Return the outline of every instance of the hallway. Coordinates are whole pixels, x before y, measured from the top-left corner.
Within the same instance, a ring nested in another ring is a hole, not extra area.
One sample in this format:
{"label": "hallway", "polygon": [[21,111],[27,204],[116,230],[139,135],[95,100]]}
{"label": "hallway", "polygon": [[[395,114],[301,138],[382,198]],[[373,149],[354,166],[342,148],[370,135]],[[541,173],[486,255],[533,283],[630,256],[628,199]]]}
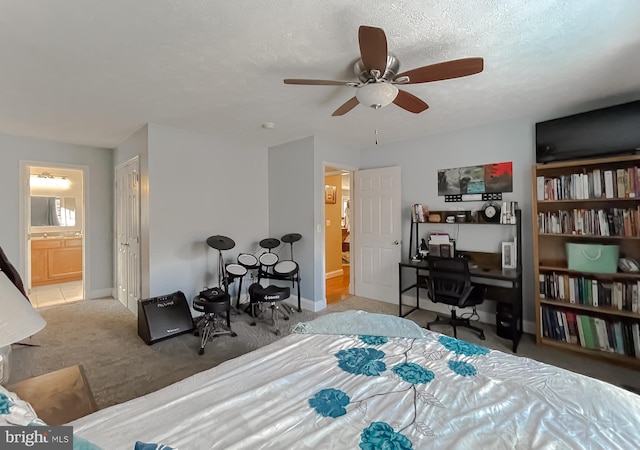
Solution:
{"label": "hallway", "polygon": [[326,293],[327,305],[336,303],[352,296],[349,292],[350,274],[350,265],[342,265],[343,272],[342,276],[330,278],[326,280]]}

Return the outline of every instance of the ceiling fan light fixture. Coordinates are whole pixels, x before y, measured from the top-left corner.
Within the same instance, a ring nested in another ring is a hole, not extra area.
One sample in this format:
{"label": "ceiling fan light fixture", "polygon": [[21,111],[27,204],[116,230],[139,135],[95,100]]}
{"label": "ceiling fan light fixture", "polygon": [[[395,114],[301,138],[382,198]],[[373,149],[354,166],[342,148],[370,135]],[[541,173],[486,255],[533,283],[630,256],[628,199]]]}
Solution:
{"label": "ceiling fan light fixture", "polygon": [[398,88],[391,84],[382,82],[377,83],[373,83],[361,86],[356,93],[356,97],[360,104],[377,109],[384,107],[393,102],[398,94]]}

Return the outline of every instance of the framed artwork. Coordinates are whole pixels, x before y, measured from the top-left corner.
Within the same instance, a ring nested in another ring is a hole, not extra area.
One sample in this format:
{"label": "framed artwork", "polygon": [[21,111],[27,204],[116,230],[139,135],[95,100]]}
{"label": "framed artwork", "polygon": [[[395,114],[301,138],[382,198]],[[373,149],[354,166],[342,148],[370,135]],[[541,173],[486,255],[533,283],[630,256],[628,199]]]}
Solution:
{"label": "framed artwork", "polygon": [[517,268],[515,242],[502,242],[502,269],[513,269]]}
{"label": "framed artwork", "polygon": [[335,204],[336,202],[336,190],[337,190],[336,186],[333,186],[325,185],[325,204]]}
{"label": "framed artwork", "polygon": [[500,193],[513,191],[513,177],[512,162],[501,162],[491,164],[454,168],[437,170],[438,196],[464,194]]}

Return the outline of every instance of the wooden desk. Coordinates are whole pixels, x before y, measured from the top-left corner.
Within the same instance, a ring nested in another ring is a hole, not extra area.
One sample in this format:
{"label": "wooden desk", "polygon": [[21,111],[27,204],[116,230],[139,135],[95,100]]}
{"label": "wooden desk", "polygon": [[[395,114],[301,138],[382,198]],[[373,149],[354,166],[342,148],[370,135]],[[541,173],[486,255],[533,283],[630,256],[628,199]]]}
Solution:
{"label": "wooden desk", "polygon": [[[514,319],[511,323],[511,328],[513,351],[516,352],[518,343],[523,332],[522,315],[522,273],[515,269],[502,270],[495,262],[500,260],[500,255],[480,252],[460,252],[467,255],[471,262],[477,264],[479,267],[470,267],[471,280],[473,284],[481,284],[487,287],[485,296],[486,300],[493,300],[499,302],[510,303]],[[428,289],[428,266],[426,260],[406,260],[399,263],[399,317],[405,317],[420,308],[420,298],[419,293],[420,289]],[[402,293],[415,288],[416,306],[403,311],[406,306],[402,304]],[[403,287],[403,272],[405,268],[412,269],[415,279],[409,286]],[[507,284],[503,286],[497,284]]]}
{"label": "wooden desk", "polygon": [[70,367],[15,383],[7,387],[11,391],[15,392],[22,400],[29,402],[36,412],[39,418],[49,425],[62,425],[98,410],[81,365],[75,365]]}

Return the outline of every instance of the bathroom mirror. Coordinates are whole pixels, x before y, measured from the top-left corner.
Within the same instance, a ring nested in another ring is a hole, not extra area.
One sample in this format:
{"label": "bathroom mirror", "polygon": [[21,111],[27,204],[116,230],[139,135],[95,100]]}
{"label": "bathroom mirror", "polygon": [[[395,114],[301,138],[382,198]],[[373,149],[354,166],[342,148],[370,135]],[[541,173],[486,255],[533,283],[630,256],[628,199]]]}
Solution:
{"label": "bathroom mirror", "polygon": [[75,217],[76,209],[75,198],[71,197],[57,197],[31,196],[31,226],[75,226],[76,222]]}

